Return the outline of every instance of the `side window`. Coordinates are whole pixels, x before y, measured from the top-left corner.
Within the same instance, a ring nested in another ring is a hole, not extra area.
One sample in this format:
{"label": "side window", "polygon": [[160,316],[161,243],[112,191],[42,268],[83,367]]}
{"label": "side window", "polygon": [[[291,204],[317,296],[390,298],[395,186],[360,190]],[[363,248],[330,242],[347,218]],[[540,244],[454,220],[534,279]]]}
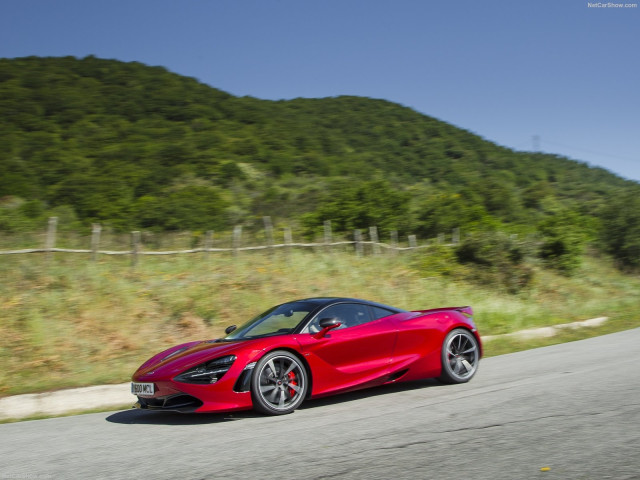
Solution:
{"label": "side window", "polygon": [[329,307],[320,312],[314,319],[309,326],[309,332],[314,333],[320,330],[318,324],[320,319],[325,318],[337,317],[342,324],[340,329],[356,326],[371,321],[371,317],[367,306],[358,304],[337,304]]}
{"label": "side window", "polygon": [[374,306],[371,306],[371,307],[373,314],[373,319],[376,320],[387,316],[394,315],[396,312],[391,311],[386,309]]}

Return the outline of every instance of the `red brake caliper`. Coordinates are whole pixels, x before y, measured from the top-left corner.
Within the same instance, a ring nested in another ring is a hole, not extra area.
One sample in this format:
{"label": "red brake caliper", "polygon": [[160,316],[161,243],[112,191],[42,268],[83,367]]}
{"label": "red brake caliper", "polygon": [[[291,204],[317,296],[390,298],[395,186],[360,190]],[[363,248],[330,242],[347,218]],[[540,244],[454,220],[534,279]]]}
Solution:
{"label": "red brake caliper", "polygon": [[[296,381],[295,380],[296,376],[294,372],[292,371],[288,373],[289,382],[289,385],[293,385],[297,386],[298,385]],[[290,388],[289,390],[290,398],[293,398],[295,394],[295,390],[294,390]]]}

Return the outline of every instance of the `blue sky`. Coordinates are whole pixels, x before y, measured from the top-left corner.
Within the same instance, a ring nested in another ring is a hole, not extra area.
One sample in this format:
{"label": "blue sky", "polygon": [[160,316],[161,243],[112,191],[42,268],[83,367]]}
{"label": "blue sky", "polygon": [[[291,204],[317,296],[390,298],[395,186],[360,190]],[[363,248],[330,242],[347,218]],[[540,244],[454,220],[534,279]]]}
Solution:
{"label": "blue sky", "polygon": [[623,177],[640,181],[640,5],[636,8],[613,8],[606,2],[569,0],[180,0],[0,0],[0,57],[88,55],[162,66],[236,95],[248,95],[264,99],[353,95],[380,98],[401,104],[466,129],[496,143],[520,150],[532,150],[537,143],[541,150],[604,167]]}

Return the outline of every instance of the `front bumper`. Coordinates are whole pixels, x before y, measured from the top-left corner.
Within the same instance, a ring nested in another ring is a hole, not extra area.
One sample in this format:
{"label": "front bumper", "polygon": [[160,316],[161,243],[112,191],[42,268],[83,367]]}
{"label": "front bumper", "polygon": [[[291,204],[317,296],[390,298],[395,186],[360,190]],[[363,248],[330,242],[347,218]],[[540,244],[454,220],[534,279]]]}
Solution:
{"label": "front bumper", "polygon": [[239,392],[234,390],[235,379],[231,378],[224,379],[214,384],[188,384],[165,379],[141,378],[133,381],[154,382],[156,393],[152,396],[137,396],[138,401],[134,406],[141,409],[175,411],[184,413],[223,412],[251,409],[253,405],[250,392],[246,391]]}
{"label": "front bumper", "polygon": [[137,396],[138,401],[134,406],[140,409],[162,410],[169,411],[175,411],[183,413],[193,413],[203,406],[203,402],[200,400],[192,396],[178,393],[176,394],[163,397],[145,397]]}

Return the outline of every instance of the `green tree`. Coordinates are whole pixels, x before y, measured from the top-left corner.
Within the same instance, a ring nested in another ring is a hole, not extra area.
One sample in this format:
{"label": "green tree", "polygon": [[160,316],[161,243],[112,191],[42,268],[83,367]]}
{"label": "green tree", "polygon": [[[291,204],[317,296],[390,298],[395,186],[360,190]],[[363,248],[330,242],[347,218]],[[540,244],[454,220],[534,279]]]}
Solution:
{"label": "green tree", "polygon": [[534,277],[533,270],[524,262],[529,247],[526,243],[520,242],[514,237],[501,232],[478,232],[467,236],[457,248],[456,253],[459,263],[473,266],[469,276],[469,280],[485,285],[496,285],[504,287],[510,293],[516,293],[527,287]]}
{"label": "green tree", "polygon": [[312,230],[322,225],[325,220],[331,220],[334,231],[349,233],[356,229],[367,229],[373,226],[377,226],[381,233],[388,234],[391,230],[406,231],[408,227],[408,202],[409,198],[408,194],[392,187],[390,183],[384,180],[374,180],[365,182],[343,181],[336,181],[312,214],[305,217],[305,224]]}
{"label": "green tree", "polygon": [[197,230],[218,229],[225,225],[225,210],[228,205],[218,190],[212,187],[200,186],[188,186],[170,194],[160,208],[163,214],[161,225],[170,230]]}
{"label": "green tree", "polygon": [[621,267],[628,269],[640,269],[640,188],[634,191],[620,192],[601,213],[602,227],[600,237],[601,242],[607,252],[613,256],[619,263]]}
{"label": "green tree", "polygon": [[444,233],[449,235],[455,227],[466,233],[499,229],[500,222],[489,214],[484,205],[467,198],[463,194],[442,192],[437,194],[431,195],[420,201],[416,209],[417,225],[417,231],[421,236],[432,238]]}
{"label": "green tree", "polygon": [[548,217],[539,223],[537,228],[542,237],[542,242],[539,249],[539,256],[545,261],[548,266],[568,275],[573,274],[581,264],[583,251],[587,241],[594,236],[596,228],[593,220],[582,216],[572,211],[565,210],[556,213]]}

